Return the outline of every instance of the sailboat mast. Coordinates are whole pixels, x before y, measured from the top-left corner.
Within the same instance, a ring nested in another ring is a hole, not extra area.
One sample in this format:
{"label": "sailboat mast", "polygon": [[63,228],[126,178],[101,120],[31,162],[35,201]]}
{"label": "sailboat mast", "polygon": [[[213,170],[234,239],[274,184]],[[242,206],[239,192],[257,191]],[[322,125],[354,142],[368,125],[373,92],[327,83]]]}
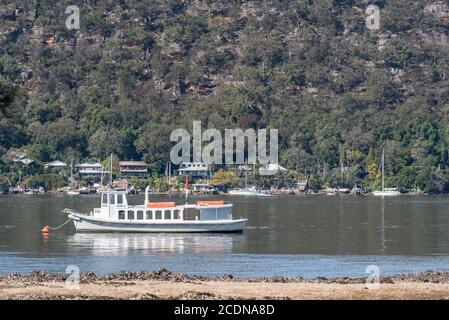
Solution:
{"label": "sailboat mast", "polygon": [[382,159],[382,191],[384,191],[384,184],[385,168],[385,148],[383,148]]}
{"label": "sailboat mast", "polygon": [[340,183],[343,184],[344,168],[344,162],[345,161],[341,160],[340,175]]}
{"label": "sailboat mast", "polygon": [[71,178],[70,176],[71,187],[74,188],[73,172],[73,158],[71,161]]}
{"label": "sailboat mast", "polygon": [[110,178],[109,185],[112,189],[112,154],[111,152],[110,161]]}

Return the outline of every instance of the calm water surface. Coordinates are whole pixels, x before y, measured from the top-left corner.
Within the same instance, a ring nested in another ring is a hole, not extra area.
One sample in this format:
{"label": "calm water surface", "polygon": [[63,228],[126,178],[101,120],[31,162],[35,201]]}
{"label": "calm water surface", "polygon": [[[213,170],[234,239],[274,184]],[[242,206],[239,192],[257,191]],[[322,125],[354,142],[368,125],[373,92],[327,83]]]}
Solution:
{"label": "calm water surface", "polygon": [[[46,237],[39,232],[44,225],[57,226],[68,220],[61,210],[67,207],[86,212],[100,205],[98,196],[20,195],[0,195],[0,273],[20,272],[25,273],[35,269],[64,272],[67,265],[78,265],[82,271],[91,271],[102,274],[124,270],[151,270],[163,267],[192,274],[214,275],[228,273],[238,276],[269,276],[273,275],[313,277],[320,276],[366,276],[365,271],[368,265],[378,265],[382,274],[390,274],[423,271],[429,269],[449,271],[449,196],[411,197],[407,196],[385,199],[370,197],[338,196],[329,197],[325,196],[281,196],[269,199],[237,197],[210,197],[234,203],[234,216],[249,218],[248,228],[241,234],[110,234],[75,233],[72,223]],[[182,204],[183,197],[174,196],[170,198],[153,196],[156,201],[172,200]],[[143,204],[143,196],[133,196],[128,199],[131,204]]]}

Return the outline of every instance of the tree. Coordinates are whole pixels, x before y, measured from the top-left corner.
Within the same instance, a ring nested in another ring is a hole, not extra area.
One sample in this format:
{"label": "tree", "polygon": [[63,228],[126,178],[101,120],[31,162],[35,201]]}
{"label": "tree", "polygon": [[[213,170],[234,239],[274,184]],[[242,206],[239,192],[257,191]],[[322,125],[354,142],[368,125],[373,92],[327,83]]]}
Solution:
{"label": "tree", "polygon": [[210,183],[215,186],[226,187],[224,188],[235,186],[242,180],[232,172],[230,171],[225,171],[221,169],[215,173]]}

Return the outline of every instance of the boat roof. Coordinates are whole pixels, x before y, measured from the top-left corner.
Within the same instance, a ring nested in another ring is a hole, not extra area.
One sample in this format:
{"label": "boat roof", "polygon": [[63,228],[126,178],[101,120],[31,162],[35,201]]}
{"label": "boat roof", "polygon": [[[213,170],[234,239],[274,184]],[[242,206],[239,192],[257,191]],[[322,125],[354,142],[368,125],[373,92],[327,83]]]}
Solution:
{"label": "boat roof", "polygon": [[152,209],[160,209],[181,208],[190,208],[202,210],[207,209],[224,208],[229,207],[233,207],[233,204],[225,204],[224,201],[197,201],[197,203],[195,204],[179,204],[179,205],[174,202],[150,202],[146,204],[146,207]]}
{"label": "boat roof", "polygon": [[190,208],[202,210],[211,209],[225,208],[229,207],[233,207],[233,204],[228,204],[214,205],[210,205],[206,206],[194,204],[183,204],[185,205],[181,205],[185,208]]}
{"label": "boat roof", "polygon": [[99,193],[102,194],[125,194],[128,192],[125,190],[100,190]]}

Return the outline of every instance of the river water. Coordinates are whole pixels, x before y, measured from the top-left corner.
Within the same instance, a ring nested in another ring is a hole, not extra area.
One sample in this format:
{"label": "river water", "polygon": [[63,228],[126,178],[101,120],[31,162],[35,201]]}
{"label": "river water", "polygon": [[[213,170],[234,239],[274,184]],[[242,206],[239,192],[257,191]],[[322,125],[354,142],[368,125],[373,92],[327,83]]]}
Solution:
{"label": "river water", "polygon": [[[366,276],[367,266],[377,265],[382,275],[424,271],[430,269],[449,271],[449,196],[403,196],[385,199],[370,197],[346,196],[281,196],[270,198],[257,198],[213,196],[208,199],[223,199],[234,204],[234,218],[244,217],[249,219],[248,227],[243,233],[231,234],[156,234],[76,233],[71,223],[47,236],[43,236],[40,231],[44,225],[57,226],[63,224],[68,218],[60,211],[67,207],[86,213],[99,205],[99,196],[31,195],[0,195],[0,274],[15,272],[24,273],[34,270],[64,272],[69,265],[78,266],[81,271],[90,271],[100,274],[123,271],[152,270],[162,268],[186,273],[212,276],[227,273],[240,277],[267,276],[282,276],[312,278],[317,277]],[[173,201],[183,203],[183,196],[152,196],[154,201]],[[127,199],[132,204],[143,204],[143,196],[139,195]],[[195,201],[203,198],[194,198],[190,201]]]}

